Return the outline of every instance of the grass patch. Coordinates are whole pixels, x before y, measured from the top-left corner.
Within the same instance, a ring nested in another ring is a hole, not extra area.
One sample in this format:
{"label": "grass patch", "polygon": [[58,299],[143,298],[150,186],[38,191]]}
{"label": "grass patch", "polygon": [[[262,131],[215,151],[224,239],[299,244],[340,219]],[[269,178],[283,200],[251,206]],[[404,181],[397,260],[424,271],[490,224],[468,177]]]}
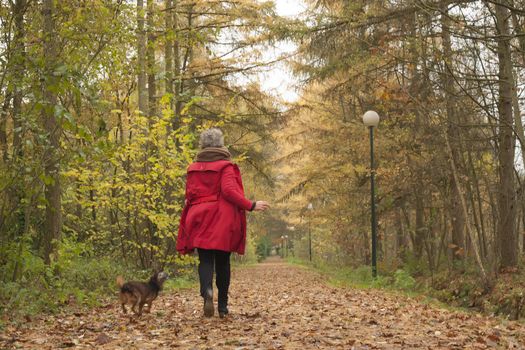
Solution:
{"label": "grass patch", "polygon": [[391,293],[414,298],[423,303],[436,306],[450,310],[459,310],[471,312],[474,310],[460,306],[447,304],[436,298],[420,283],[406,271],[399,269],[387,274],[379,274],[376,278],[372,278],[371,266],[362,266],[354,268],[348,267],[338,267],[326,264],[313,263],[295,258],[288,258],[287,262],[293,265],[318,273],[327,278],[327,283],[332,286],[340,288],[371,289],[378,289],[387,291]]}
{"label": "grass patch", "polygon": [[170,278],[165,282],[164,286],[164,290],[167,291],[171,291],[179,289],[187,289],[194,288],[198,283],[196,279],[189,276],[182,276],[184,277]]}
{"label": "grass patch", "polygon": [[307,261],[292,257],[287,259],[287,262],[296,266],[309,269],[317,272],[328,278],[328,283],[338,287],[351,287],[360,289],[375,288],[385,288],[388,284],[384,277],[378,276],[375,280],[372,276],[370,267],[363,266],[358,268],[342,267],[336,267],[331,265],[312,262]]}
{"label": "grass patch", "polygon": [[322,263],[313,263],[295,258],[287,258],[288,263],[317,272],[326,277],[328,284],[336,287],[366,289],[379,289],[417,299],[420,302],[450,310],[469,312],[479,312],[489,315],[496,315],[508,319],[517,320],[525,318],[525,272],[500,275],[491,289],[484,288],[479,277],[473,271],[453,274],[446,271],[436,274],[432,277],[423,275],[415,279],[407,270],[399,269],[392,271],[382,271],[375,279],[371,276],[371,266],[363,266],[355,268],[334,266]]}

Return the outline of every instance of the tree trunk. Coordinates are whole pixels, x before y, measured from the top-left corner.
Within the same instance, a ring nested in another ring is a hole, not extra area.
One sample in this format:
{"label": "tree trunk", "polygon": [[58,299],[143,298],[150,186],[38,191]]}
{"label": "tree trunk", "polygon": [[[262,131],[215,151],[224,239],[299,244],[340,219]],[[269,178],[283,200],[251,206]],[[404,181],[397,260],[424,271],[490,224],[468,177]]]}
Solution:
{"label": "tree trunk", "polygon": [[521,193],[522,199],[521,201],[522,205],[522,209],[521,207],[522,213],[522,228],[523,226],[522,235],[522,253],[524,253],[525,255],[525,197],[523,192]]}
{"label": "tree trunk", "polygon": [[[22,139],[23,130],[22,115],[22,104],[23,92],[21,86],[23,82],[26,55],[24,42],[25,38],[24,14],[27,6],[26,0],[17,0],[12,6],[15,28],[14,36],[13,69],[12,91],[13,97],[12,102],[13,136],[12,159],[16,168],[20,167],[20,162],[23,158]],[[25,221],[26,204],[23,200],[25,196],[25,190],[21,181],[16,181],[9,196],[14,210],[14,232],[17,237],[22,236],[26,226]]]}
{"label": "tree trunk", "polygon": [[138,102],[139,112],[144,115],[148,109],[148,98],[146,88],[146,60],[145,56],[146,48],[146,35],[145,31],[144,8],[144,0],[137,0],[137,58],[138,72],[137,76]]}
{"label": "tree trunk", "polygon": [[54,0],[44,0],[42,9],[43,21],[43,51],[45,70],[45,76],[42,84],[43,90],[44,103],[45,103],[42,114],[44,129],[48,135],[48,143],[46,146],[46,154],[44,158],[44,169],[46,180],[45,192],[46,206],[46,212],[43,238],[44,254],[44,261],[49,264],[51,260],[51,256],[55,250],[54,241],[60,239],[61,227],[61,198],[60,175],[60,156],[59,158],[60,144],[61,126],[55,115],[55,107],[57,103],[57,95],[56,91],[59,83],[58,77],[54,75],[54,70],[58,57],[57,58],[56,38],[54,16]]}
{"label": "tree trunk", "polygon": [[2,158],[4,162],[7,162],[9,157],[8,156],[9,150],[7,138],[7,121],[11,99],[10,93],[6,93],[2,106],[0,113],[0,146],[2,153]]}
{"label": "tree trunk", "polygon": [[415,196],[415,228],[414,251],[416,258],[421,258],[422,256],[424,246],[424,242],[426,235],[426,228],[424,222],[424,212],[423,195],[420,193],[423,189],[423,185],[421,181],[418,181]]}
{"label": "tree trunk", "polygon": [[[416,144],[421,142],[420,138],[424,130],[421,110],[418,105],[418,101],[422,100],[423,76],[418,69],[418,64],[421,60],[421,56],[418,50],[418,44],[420,44],[417,28],[417,13],[413,13],[408,22],[409,30],[409,34],[413,39],[409,45],[410,59],[408,71],[408,75],[410,80],[409,87],[409,92],[413,99],[409,110],[414,114],[415,118],[414,129],[416,146],[420,150],[420,146]],[[414,247],[414,254],[418,259],[422,257],[424,246],[424,242],[427,231],[425,226],[424,207],[424,192],[425,186],[423,182],[423,171],[417,161],[412,164],[415,180],[414,190],[415,210]],[[416,157],[421,157],[421,153],[417,151]]]}
{"label": "tree trunk", "polygon": [[[460,157],[458,147],[455,145],[460,142],[460,137],[456,107],[457,101],[454,86],[454,80],[450,70],[452,66],[448,63],[453,59],[452,53],[449,23],[450,21],[448,14],[448,6],[442,7],[441,24],[442,33],[441,33],[443,49],[444,63],[443,71],[441,77],[444,93],[446,107],[447,121],[447,135],[451,143],[451,148],[453,160],[455,164],[460,164],[459,159]],[[452,173],[450,173],[448,206],[452,225],[452,242],[455,246],[455,252],[452,258],[457,259],[463,256],[458,253],[465,250],[464,228],[465,224],[465,219],[459,198],[458,190],[459,186],[455,183],[455,179]]]}
{"label": "tree trunk", "polygon": [[484,221],[484,215],[481,191],[480,190],[479,180],[476,168],[472,159],[471,150],[468,150],[465,152],[467,156],[468,166],[470,168],[471,178],[471,184],[469,184],[467,189],[469,193],[469,197],[471,202],[473,216],[475,225],[478,233],[478,237],[480,245],[480,252],[482,259],[486,260],[488,256],[487,251],[487,246],[486,231]]}
{"label": "tree trunk", "polygon": [[147,0],[147,21],[148,41],[146,53],[147,69],[148,91],[148,117],[157,116],[156,90],[155,65],[155,37],[156,37],[154,25],[154,8],[155,0]]}
{"label": "tree trunk", "polygon": [[513,77],[510,45],[509,14],[508,4],[499,3],[495,5],[496,24],[498,35],[498,57],[499,72],[498,76],[499,98],[498,104],[499,118],[499,147],[498,151],[499,165],[499,195],[498,200],[499,216],[497,242],[501,268],[512,268],[517,267],[518,259],[518,242],[515,227],[516,210],[514,169],[515,141],[513,134],[513,123],[514,119],[512,103]]}
{"label": "tree trunk", "polygon": [[15,28],[14,41],[14,53],[13,57],[14,63],[13,86],[13,108],[12,112],[13,120],[13,157],[22,157],[21,142],[22,127],[21,118],[22,94],[21,84],[23,79],[25,63],[25,49],[24,40],[25,36],[24,15],[26,7],[26,0],[17,0],[13,5],[13,11]]}
{"label": "tree trunk", "polygon": [[178,67],[176,73],[179,77],[176,86],[177,90],[176,115],[176,123],[180,124],[180,114],[184,106],[182,96],[186,94],[191,94],[191,84],[191,80],[188,79],[184,80],[182,76],[186,73],[193,56],[193,41],[191,37],[191,34],[194,23],[194,11],[195,3],[190,3],[187,7],[187,14],[186,23],[188,30],[186,36],[186,47],[184,55],[180,55],[180,46],[178,42],[175,43],[177,53],[175,57],[176,62],[178,62]]}
{"label": "tree trunk", "polygon": [[[520,107],[517,85],[518,77],[516,77],[513,82],[513,102],[515,125],[515,130],[520,146],[520,151],[522,164],[525,165],[525,133]],[[518,35],[519,51],[521,54],[521,65],[525,64],[525,35],[524,26],[520,24],[516,12],[512,13],[513,26],[517,37]],[[525,220],[524,218],[521,230],[522,240],[522,251],[525,251]],[[524,186],[521,184],[520,189],[521,203],[523,203],[524,193]],[[522,217],[525,218],[525,208],[522,204]],[[519,241],[520,230],[517,230],[518,239]]]}
{"label": "tree trunk", "polygon": [[178,21],[178,17],[176,9],[178,4],[178,0],[174,0],[173,5],[175,9],[173,12],[173,30],[175,38],[173,45],[173,51],[174,85],[174,94],[175,92],[174,101],[174,116],[172,124],[173,129],[176,130],[180,127],[180,114],[182,105],[181,96],[182,90],[181,75],[180,44],[179,40]]}
{"label": "tree trunk", "polygon": [[[165,90],[166,94],[173,95],[173,41],[173,15],[172,6],[173,8],[172,0],[165,0],[165,58],[164,56],[165,64]],[[170,96],[170,102],[173,98],[173,96]]]}
{"label": "tree trunk", "polygon": [[406,240],[405,235],[406,237],[405,230],[402,215],[402,210],[401,208],[397,208],[395,212],[396,214],[396,223],[397,227],[396,242],[396,254],[398,258],[403,258],[406,248]]}
{"label": "tree trunk", "polygon": [[452,173],[455,179],[455,184],[458,186],[457,191],[459,195],[459,198],[464,215],[466,219],[466,228],[467,236],[472,244],[475,259],[482,274],[483,279],[486,286],[488,286],[490,281],[482,260],[477,246],[475,240],[473,240],[471,226],[469,222],[467,205],[466,204],[461,187],[461,184],[458,178],[459,177],[456,166],[453,159],[451,146],[446,133],[445,135],[445,141]]}

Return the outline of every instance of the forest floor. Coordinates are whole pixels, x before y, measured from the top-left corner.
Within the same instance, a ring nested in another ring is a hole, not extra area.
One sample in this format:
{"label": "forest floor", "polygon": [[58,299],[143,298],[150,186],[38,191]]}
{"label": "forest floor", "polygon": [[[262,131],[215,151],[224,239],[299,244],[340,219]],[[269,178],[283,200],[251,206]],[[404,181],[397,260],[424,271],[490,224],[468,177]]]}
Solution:
{"label": "forest floor", "polygon": [[68,312],[34,320],[14,328],[8,328],[0,336],[0,349],[51,349],[64,348],[89,349],[323,349],[525,349],[525,325],[472,313],[448,310],[422,303],[413,298],[378,290],[361,290],[331,287],[323,277],[314,272],[275,259],[253,266],[234,269],[230,297],[230,315],[223,320],[216,315],[209,319],[202,317],[202,300],[198,295],[197,288],[171,291],[160,295],[154,304],[152,312],[137,319],[123,315],[116,299],[106,305],[86,312]]}

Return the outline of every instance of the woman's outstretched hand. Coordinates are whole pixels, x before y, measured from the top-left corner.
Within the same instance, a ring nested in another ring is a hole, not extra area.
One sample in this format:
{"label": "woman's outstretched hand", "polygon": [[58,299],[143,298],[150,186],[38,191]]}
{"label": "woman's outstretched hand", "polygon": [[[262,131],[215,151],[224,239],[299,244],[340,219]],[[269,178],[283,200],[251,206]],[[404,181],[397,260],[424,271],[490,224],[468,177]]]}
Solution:
{"label": "woman's outstretched hand", "polygon": [[256,204],[253,210],[256,211],[264,211],[270,207],[269,203],[265,201],[256,201]]}

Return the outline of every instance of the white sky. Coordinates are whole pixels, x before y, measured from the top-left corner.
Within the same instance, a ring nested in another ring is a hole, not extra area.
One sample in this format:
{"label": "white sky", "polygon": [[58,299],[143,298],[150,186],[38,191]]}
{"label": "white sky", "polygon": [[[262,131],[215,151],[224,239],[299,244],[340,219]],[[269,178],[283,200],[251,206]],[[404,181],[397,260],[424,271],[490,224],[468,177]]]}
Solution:
{"label": "white sky", "polygon": [[[299,99],[298,80],[293,75],[285,60],[270,64],[247,73],[235,74],[231,74],[228,78],[238,85],[248,84],[251,82],[257,82],[261,87],[263,91],[276,98],[276,101],[287,103],[294,102]],[[294,53],[298,47],[294,42],[288,41],[279,41],[269,47],[257,48],[262,49],[262,53],[257,57],[259,62],[272,62]],[[299,18],[307,8],[302,0],[273,0],[277,14],[282,17]],[[213,47],[216,56],[225,59],[235,57],[239,52],[230,51],[231,47],[226,44]],[[238,34],[234,31],[224,30],[221,35],[222,41],[226,43],[230,42],[234,42],[239,39]]]}
{"label": "white sky", "polygon": [[[279,98],[281,98],[286,102],[292,102],[298,99],[297,81],[293,76],[289,68],[284,61],[271,66],[266,72],[259,74],[259,80],[263,90]],[[306,10],[306,6],[302,0],[274,0],[277,12],[280,16],[291,17],[297,17]],[[275,44],[273,48],[267,51],[264,56],[264,60],[270,61],[286,54],[293,53],[296,49],[296,44],[288,41],[286,42],[279,42]]]}
{"label": "white sky", "polygon": [[305,10],[306,10],[306,6],[303,1],[299,0],[274,0],[275,5],[277,11],[279,15],[284,16],[292,17],[296,16]]}

